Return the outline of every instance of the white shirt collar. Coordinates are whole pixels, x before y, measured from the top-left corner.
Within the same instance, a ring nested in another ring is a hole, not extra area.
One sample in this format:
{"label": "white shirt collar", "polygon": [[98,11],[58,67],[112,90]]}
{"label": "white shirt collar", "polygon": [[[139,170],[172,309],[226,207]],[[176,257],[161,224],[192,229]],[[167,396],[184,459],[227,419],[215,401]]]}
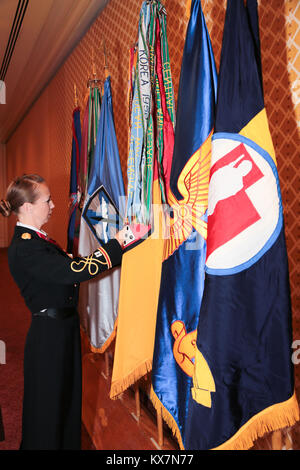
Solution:
{"label": "white shirt collar", "polygon": [[47,233],[42,230],[40,230],[35,227],[25,224],[22,223],[18,221],[17,224],[19,226],[30,229],[37,232],[43,234],[41,235],[47,236]]}

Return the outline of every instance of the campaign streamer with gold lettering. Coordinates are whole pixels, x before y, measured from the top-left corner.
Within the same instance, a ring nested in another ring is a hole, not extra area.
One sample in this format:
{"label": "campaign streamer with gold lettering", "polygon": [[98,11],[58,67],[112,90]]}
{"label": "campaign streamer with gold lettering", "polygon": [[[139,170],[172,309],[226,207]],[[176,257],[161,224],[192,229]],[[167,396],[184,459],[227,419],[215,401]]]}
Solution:
{"label": "campaign streamer with gold lettering", "polygon": [[[166,36],[166,13],[162,4],[157,0],[153,0],[149,2],[144,2],[141,9],[136,50],[132,53],[131,88],[130,98],[131,110],[130,121],[131,125],[128,162],[127,169],[128,188],[127,195],[127,216],[129,221],[134,220],[149,225],[151,216],[151,205],[153,201],[153,181],[155,164],[154,160],[158,159],[158,174],[163,202],[166,202],[165,187],[166,181],[171,175],[162,168],[167,166],[164,149],[165,141],[163,134],[163,120],[170,120],[172,133],[174,128],[174,97]],[[160,102],[162,93],[167,95],[166,104],[167,113],[163,113]],[[160,75],[157,70],[157,61],[162,69],[162,79],[158,80]],[[156,35],[159,30],[162,38]],[[154,138],[158,133],[157,142]]]}
{"label": "campaign streamer with gold lettering", "polygon": [[168,201],[172,209],[168,222],[170,235],[165,241],[157,317],[154,354],[153,358],[151,399],[155,407],[162,410],[162,416],[177,437],[180,447],[184,448],[185,427],[196,352],[196,332],[203,291],[206,248],[206,233],[209,173],[211,157],[211,138],[213,129],[216,92],[216,69],[210,41],[201,7],[201,0],[193,0],[191,8],[191,14],[187,32],[183,55],[178,97],[175,137]]}
{"label": "campaign streamer with gold lettering", "polygon": [[150,17],[149,13],[150,5],[144,4],[141,10],[139,24],[138,40],[136,51],[136,59],[135,70],[132,72],[134,79],[132,87],[131,133],[127,171],[128,182],[127,201],[127,216],[129,221],[135,220],[139,222],[150,222],[144,219],[144,205],[145,201],[144,186],[144,172],[147,167],[146,161],[147,157],[147,137],[149,132],[151,138],[151,123],[149,126],[151,99],[151,91],[149,59],[149,49],[146,37],[149,26]]}
{"label": "campaign streamer with gold lettering", "polygon": [[[166,10],[158,0],[144,1],[141,14],[144,22],[148,25],[146,38],[147,54],[145,54],[145,35],[141,35],[140,47],[135,52],[131,50],[130,60],[131,68],[129,77],[131,90],[129,98],[131,132],[128,165],[128,207],[127,213],[133,220],[143,215],[145,221],[151,214],[151,202],[155,208],[151,219],[151,233],[149,237],[125,253],[122,260],[118,323],[110,397],[114,398],[150,370],[152,365],[157,308],[163,256],[163,224],[162,201],[165,188],[169,187],[169,170],[173,154],[174,138],[174,106],[172,80],[168,58],[168,48],[166,32]],[[150,72],[150,95],[149,114],[148,116],[146,104],[142,110],[140,99],[144,97],[138,84],[145,80],[145,91],[147,88],[149,70]],[[143,60],[147,56],[150,62],[146,66]]]}

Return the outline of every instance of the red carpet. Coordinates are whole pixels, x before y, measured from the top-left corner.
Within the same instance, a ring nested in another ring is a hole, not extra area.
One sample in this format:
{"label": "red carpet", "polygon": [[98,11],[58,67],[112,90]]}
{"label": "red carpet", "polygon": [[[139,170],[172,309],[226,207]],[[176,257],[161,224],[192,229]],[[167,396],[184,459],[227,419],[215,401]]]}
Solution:
{"label": "red carpet", "polygon": [[1,300],[0,309],[0,340],[4,341],[6,350],[6,364],[0,364],[0,405],[2,410],[2,414],[5,436],[5,440],[0,443],[0,449],[14,450],[19,448],[21,437],[21,424],[23,385],[23,357],[25,340],[30,321],[30,313],[26,307],[17,287],[14,282],[9,272],[7,260],[7,249],[0,249],[0,296]]}
{"label": "red carpet", "polygon": [[[7,249],[0,249],[0,328],[0,341],[5,342],[6,352],[6,364],[0,364],[0,404],[4,426],[5,440],[0,442],[0,450],[17,450],[20,444],[21,436],[22,412],[23,382],[23,358],[25,341],[31,318],[31,314],[26,307],[18,289],[13,280],[10,274],[7,261]],[[88,435],[83,428],[82,439],[82,450],[94,449]]]}

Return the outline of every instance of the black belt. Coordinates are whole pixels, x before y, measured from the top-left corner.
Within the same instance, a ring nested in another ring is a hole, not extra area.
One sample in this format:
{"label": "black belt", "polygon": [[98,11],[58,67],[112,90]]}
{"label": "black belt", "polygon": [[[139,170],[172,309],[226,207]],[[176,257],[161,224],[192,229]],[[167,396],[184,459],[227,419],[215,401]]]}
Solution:
{"label": "black belt", "polygon": [[50,308],[44,309],[38,312],[32,313],[33,317],[48,317],[56,319],[62,319],[73,316],[73,315],[77,314],[76,308],[72,307],[67,307],[63,308]]}

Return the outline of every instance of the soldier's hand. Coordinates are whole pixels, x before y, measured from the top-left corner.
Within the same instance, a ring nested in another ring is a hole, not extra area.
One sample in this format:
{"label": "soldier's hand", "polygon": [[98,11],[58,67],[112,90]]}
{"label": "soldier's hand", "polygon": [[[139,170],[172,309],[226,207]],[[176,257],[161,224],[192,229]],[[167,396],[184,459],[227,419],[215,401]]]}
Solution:
{"label": "soldier's hand", "polygon": [[122,247],[124,246],[125,236],[126,231],[127,233],[127,226],[125,225],[120,231],[116,233],[115,237]]}

